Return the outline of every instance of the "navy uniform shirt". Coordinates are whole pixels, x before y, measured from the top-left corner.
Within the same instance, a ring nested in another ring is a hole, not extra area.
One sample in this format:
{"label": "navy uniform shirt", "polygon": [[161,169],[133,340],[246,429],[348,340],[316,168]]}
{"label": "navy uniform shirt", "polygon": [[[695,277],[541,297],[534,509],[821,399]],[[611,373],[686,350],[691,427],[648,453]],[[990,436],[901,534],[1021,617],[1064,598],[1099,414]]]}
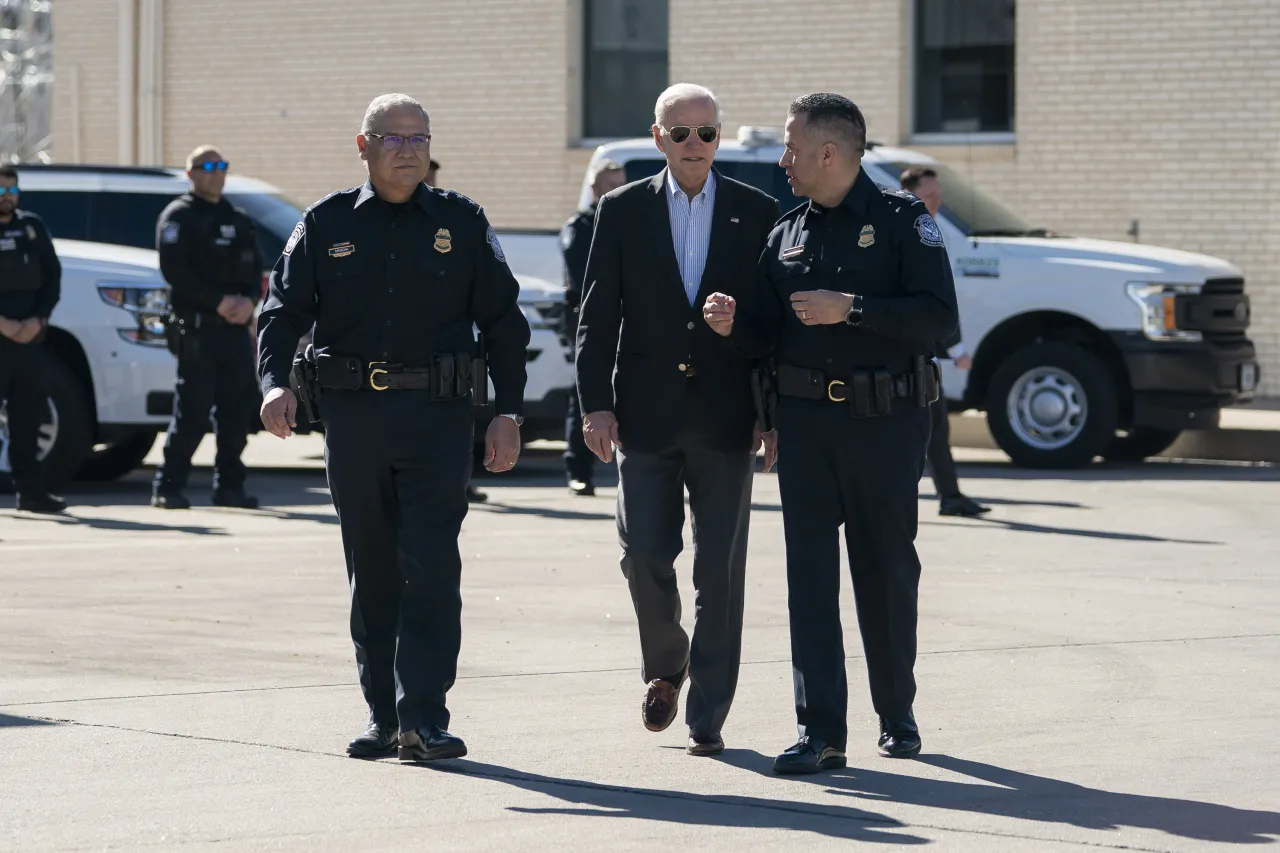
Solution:
{"label": "navy uniform shirt", "polygon": [[270,276],[269,293],[259,319],[259,371],[264,395],[275,387],[287,388],[299,337],[315,326],[313,346],[333,355],[414,367],[430,366],[435,353],[474,352],[473,323],[486,337],[496,413],[522,413],[530,328],[518,305],[519,286],[481,207],[456,192],[421,185],[412,199],[402,204],[385,203],[368,183],[329,195],[306,210]]}
{"label": "navy uniform shirt", "polygon": [[576,335],[578,316],[583,294],[586,269],[592,238],[598,201],[574,214],[563,227],[560,235],[564,264],[565,308],[563,333],[571,337]]}
{"label": "navy uniform shirt", "polygon": [[0,316],[14,321],[35,318],[48,319],[60,298],[61,267],[50,236],[41,218],[33,213],[17,210],[7,224],[0,224]]}
{"label": "navy uniform shirt", "polygon": [[253,221],[223,197],[216,203],[188,193],[177,198],[164,209],[157,221],[156,239],[161,273],[170,287],[170,304],[175,313],[182,315],[197,313],[214,314],[221,300],[227,295],[248,297],[257,303],[262,296],[262,273],[265,263],[258,248]]}
{"label": "navy uniform shirt", "polygon": [[[820,369],[834,377],[859,369],[884,368],[895,374],[909,372],[913,355],[933,355],[937,341],[948,338],[959,325],[953,277],[940,230],[921,200],[908,193],[879,188],[862,169],[842,203],[829,209],[811,201],[788,212],[775,225],[760,260],[753,299],[739,301],[732,333],[733,342],[746,354],[759,357],[773,351],[777,363]],[[789,302],[793,292],[828,290],[863,296],[863,320],[858,327],[841,324],[805,326]]]}

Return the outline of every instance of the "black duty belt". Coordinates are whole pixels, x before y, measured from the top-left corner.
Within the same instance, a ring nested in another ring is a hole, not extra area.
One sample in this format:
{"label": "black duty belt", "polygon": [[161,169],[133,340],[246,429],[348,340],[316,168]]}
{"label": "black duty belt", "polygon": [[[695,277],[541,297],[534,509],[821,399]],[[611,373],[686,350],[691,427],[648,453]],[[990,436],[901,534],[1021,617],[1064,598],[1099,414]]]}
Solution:
{"label": "black duty belt", "polygon": [[893,374],[883,369],[857,370],[842,376],[830,376],[821,370],[788,365],[777,365],[777,393],[781,395],[846,404],[855,418],[889,415],[894,400],[908,400],[921,407],[927,406],[938,399],[940,392],[940,369],[935,359],[918,359],[917,369],[907,373]]}
{"label": "black duty belt", "polygon": [[467,396],[471,390],[471,361],[469,353],[435,355],[431,366],[410,366],[385,362],[366,362],[358,358],[320,354],[316,357],[316,379],[321,388],[340,390],[428,390],[435,399],[455,399]]}

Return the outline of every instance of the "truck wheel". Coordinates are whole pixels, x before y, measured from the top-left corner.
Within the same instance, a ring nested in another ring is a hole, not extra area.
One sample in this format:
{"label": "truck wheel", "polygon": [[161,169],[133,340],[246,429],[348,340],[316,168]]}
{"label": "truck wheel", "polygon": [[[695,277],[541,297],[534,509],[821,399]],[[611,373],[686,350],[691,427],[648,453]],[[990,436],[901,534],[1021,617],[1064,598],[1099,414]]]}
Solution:
{"label": "truck wheel", "polygon": [[106,482],[118,479],[128,474],[140,466],[155,444],[157,432],[153,430],[142,430],[91,454],[76,474],[77,480],[97,482]]}
{"label": "truck wheel", "polygon": [[1148,427],[1135,427],[1123,435],[1116,435],[1102,454],[1105,459],[1114,462],[1138,462],[1148,457],[1157,455],[1170,447],[1181,436],[1181,431]]}
{"label": "truck wheel", "polygon": [[1118,417],[1117,393],[1113,380],[1098,357],[1074,344],[1053,342],[1030,345],[1008,357],[991,378],[986,406],[988,425],[997,444],[1020,468],[1061,469],[1085,467],[1106,449],[1115,436]]}
{"label": "truck wheel", "polygon": [[[94,422],[88,395],[75,375],[53,353],[46,355],[46,369],[50,392],[48,406],[38,439],[38,454],[43,463],[45,484],[50,491],[56,491],[71,481],[92,450]],[[7,413],[0,409],[0,483],[7,492],[13,489],[10,473]]]}

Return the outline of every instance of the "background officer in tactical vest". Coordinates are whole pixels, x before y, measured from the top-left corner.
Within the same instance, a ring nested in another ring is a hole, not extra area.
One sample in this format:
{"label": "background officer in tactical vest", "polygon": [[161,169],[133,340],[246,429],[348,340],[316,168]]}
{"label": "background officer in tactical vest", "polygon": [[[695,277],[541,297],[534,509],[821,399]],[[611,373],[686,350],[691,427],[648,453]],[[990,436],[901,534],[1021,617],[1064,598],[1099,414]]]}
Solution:
{"label": "background officer in tactical vest", "polygon": [[779,219],[760,258],[760,275],[752,303],[738,309],[731,296],[714,293],[705,304],[704,317],[721,335],[730,335],[746,355],[773,354],[776,363],[779,478],[786,543],[794,690],[800,740],[775,760],[776,773],[809,773],[845,765],[847,688],[839,609],[839,530],[843,523],[874,708],[880,719],[879,751],[887,757],[911,757],[922,746],[913,713],[919,561],[915,549],[918,491],[930,430],[930,405],[939,393],[939,375],[932,357],[935,342],[949,337],[959,323],[954,284],[940,230],[921,201],[908,193],[880,189],[861,167],[867,127],[860,111],[848,98],[826,93],[802,96],[789,107],[782,161],[794,193],[811,199]]}
{"label": "background officer in tactical vest", "polygon": [[47,411],[48,390],[41,343],[51,314],[60,297],[61,267],[49,234],[38,215],[17,209],[19,197],[18,174],[12,166],[0,166],[0,400],[6,401],[9,438],[9,459],[19,510],[46,513],[62,512],[67,504],[46,491],[38,451],[38,434]]}
{"label": "background officer in tactical vest", "polygon": [[252,339],[248,330],[261,290],[263,259],[256,243],[252,221],[222,196],[228,164],[215,148],[203,145],[189,155],[186,167],[192,190],[173,201],[161,214],[156,227],[161,272],[170,286],[170,313],[167,330],[170,348],[178,360],[173,416],[164,447],[164,460],[155,477],[152,505],[167,509],[188,509],[191,502],[182,494],[189,478],[192,456],[209,428],[211,408],[215,411],[216,449],[212,503],[221,506],[256,508],[258,500],[244,493],[245,468],[240,458],[246,444],[249,421],[256,402]]}
{"label": "background officer in tactical vest", "polygon": [[[488,387],[476,358],[473,324],[485,337],[496,413],[486,431],[485,467],[492,472],[510,471],[519,454],[529,326],[518,306],[519,286],[481,207],[458,193],[425,186],[430,138],[429,120],[421,104],[405,95],[384,95],[370,103],[356,144],[370,174],[367,184],[331,194],[307,210],[272,272],[268,299],[259,319],[259,368],[264,398],[261,413],[264,427],[283,439],[296,424],[297,402],[289,381],[298,340],[314,324],[314,357],[298,370],[315,375],[329,486],[339,520],[350,585],[351,629],[362,690],[370,712],[369,728],[347,746],[352,757],[373,758],[394,754],[413,762],[466,755],[464,741],[449,733],[445,695],[454,682],[461,637],[459,529],[469,509],[465,491],[472,467],[473,390]],[[317,396],[309,387],[303,401]]]}
{"label": "background officer in tactical vest", "polygon": [[[601,196],[626,184],[624,167],[612,161],[601,161],[592,167],[591,181],[592,201],[585,209],[577,211],[566,223],[560,234],[564,266],[565,303],[562,318],[561,338],[571,350],[576,346],[577,327],[584,286],[584,281],[597,210]],[[573,392],[569,396],[566,418],[566,440],[568,447],[563,457],[571,493],[584,496],[594,495],[593,471],[595,456],[587,447],[583,436],[582,413],[577,393]]]}

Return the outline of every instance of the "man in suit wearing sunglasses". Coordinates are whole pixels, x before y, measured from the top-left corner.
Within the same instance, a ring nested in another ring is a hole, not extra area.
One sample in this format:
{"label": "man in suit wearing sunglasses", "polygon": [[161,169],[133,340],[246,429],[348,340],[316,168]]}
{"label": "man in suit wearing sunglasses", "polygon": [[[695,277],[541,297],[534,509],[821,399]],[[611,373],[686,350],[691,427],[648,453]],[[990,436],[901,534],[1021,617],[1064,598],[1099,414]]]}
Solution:
{"label": "man in suit wearing sunglasses", "polygon": [[[658,97],[652,134],[668,165],[657,175],[605,194],[600,201],[584,279],[585,295],[578,317],[576,373],[587,446],[606,464],[617,448],[619,476],[617,523],[623,553],[621,563],[637,615],[646,688],[641,720],[649,731],[663,731],[674,721],[684,680],[692,682],[686,712],[690,755],[715,755],[725,748],[721,733],[735,691],[740,658],[747,534],[755,451],[760,446],[750,382],[753,363],[724,344],[702,319],[700,306],[710,292],[725,289],[738,294],[753,286],[756,263],[779,209],[776,200],[713,169],[721,126],[721,110],[715,95],[701,86],[677,84]],[[674,561],[683,548],[684,492],[687,487],[693,516],[696,616],[692,642],[683,630]],[[765,466],[771,465],[771,436]]]}
{"label": "man in suit wearing sunglasses", "polygon": [[247,443],[249,421],[257,401],[253,345],[247,329],[261,294],[263,261],[255,239],[253,222],[222,196],[229,164],[213,146],[200,146],[188,156],[186,171],[192,188],[165,208],[157,222],[157,245],[162,275],[170,286],[169,345],[178,360],[173,416],[164,447],[164,462],[156,472],[151,505],[165,509],[188,509],[191,504],[183,492],[190,474],[192,457],[208,429],[213,409],[217,442],[212,501],[219,506],[257,508],[258,500],[244,492],[246,469],[240,457]]}

